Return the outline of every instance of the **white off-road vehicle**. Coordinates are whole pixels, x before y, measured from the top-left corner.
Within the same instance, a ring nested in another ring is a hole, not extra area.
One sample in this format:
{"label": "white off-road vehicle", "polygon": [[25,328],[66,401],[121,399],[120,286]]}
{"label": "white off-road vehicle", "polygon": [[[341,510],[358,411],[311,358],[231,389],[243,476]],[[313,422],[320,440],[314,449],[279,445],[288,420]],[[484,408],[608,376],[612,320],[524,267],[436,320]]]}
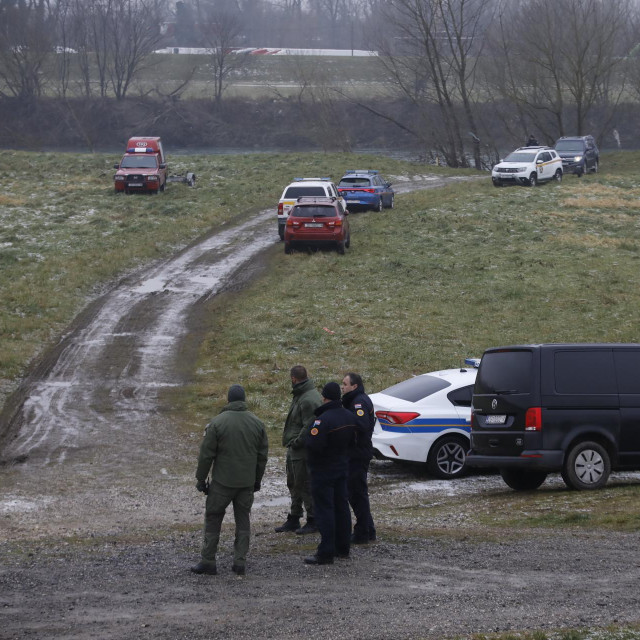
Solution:
{"label": "white off-road vehicle", "polygon": [[535,186],[542,182],[553,180],[560,182],[563,176],[563,169],[562,160],[554,149],[544,146],[530,146],[519,148],[512,152],[503,160],[494,166],[492,172],[492,179],[494,186],[498,187],[508,184],[516,184],[528,186]]}

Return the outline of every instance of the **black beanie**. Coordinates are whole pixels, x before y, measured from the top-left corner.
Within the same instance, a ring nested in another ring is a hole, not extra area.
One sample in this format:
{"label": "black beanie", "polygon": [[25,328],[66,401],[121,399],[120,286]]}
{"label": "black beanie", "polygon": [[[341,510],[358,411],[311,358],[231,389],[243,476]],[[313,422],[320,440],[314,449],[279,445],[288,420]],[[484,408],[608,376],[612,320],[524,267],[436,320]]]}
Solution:
{"label": "black beanie", "polygon": [[341,390],[339,385],[335,382],[329,382],[323,387],[322,392],[322,396],[328,400],[339,401],[341,398]]}
{"label": "black beanie", "polygon": [[245,401],[246,397],[244,388],[241,385],[235,384],[229,388],[228,393],[228,402],[239,401]]}

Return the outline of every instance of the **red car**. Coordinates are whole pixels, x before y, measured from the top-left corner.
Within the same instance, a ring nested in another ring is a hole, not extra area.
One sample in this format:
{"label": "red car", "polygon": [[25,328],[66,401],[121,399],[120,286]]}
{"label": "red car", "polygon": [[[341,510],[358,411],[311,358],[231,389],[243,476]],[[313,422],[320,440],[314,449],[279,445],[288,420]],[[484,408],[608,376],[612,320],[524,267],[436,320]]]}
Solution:
{"label": "red car", "polygon": [[126,151],[119,164],[113,166],[117,171],[114,177],[115,192],[146,192],[157,193],[165,189],[167,178],[167,168],[161,139],[157,137],[133,137],[128,140]]}
{"label": "red car", "polygon": [[299,197],[291,211],[287,220],[284,237],[284,249],[287,254],[291,253],[293,247],[298,245],[327,246],[334,246],[340,255],[345,253],[345,247],[350,247],[350,229],[347,217],[348,213],[343,207],[342,200],[332,197]]}

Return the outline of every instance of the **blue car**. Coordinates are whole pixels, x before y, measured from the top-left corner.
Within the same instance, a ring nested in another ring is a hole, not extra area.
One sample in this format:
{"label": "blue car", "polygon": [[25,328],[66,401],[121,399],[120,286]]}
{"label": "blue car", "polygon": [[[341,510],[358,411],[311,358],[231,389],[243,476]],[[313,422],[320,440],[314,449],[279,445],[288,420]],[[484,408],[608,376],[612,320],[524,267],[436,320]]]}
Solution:
{"label": "blue car", "polygon": [[338,192],[345,199],[348,210],[362,209],[380,211],[384,208],[394,208],[394,191],[391,187],[391,183],[386,182],[379,174],[378,170],[348,170],[338,183]]}

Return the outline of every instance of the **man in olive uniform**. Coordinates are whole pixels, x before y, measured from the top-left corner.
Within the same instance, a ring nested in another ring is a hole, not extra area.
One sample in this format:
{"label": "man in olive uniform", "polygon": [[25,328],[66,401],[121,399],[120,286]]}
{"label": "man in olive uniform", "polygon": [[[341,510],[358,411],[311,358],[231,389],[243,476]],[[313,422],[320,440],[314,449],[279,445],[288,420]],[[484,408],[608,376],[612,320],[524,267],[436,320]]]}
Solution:
{"label": "man in olive uniform", "polygon": [[[282,441],[283,446],[287,447],[286,466],[287,484],[291,497],[291,503],[290,512],[284,524],[276,528],[275,532],[283,532],[294,531],[299,534],[304,534],[316,532],[317,528],[315,524],[312,501],[310,490],[305,445],[305,435],[315,418],[314,410],[322,404],[321,396],[315,387],[313,380],[309,379],[306,368],[298,364],[290,370],[293,397],[290,409],[285,422]],[[300,528],[300,519],[303,514],[303,504],[307,514],[307,523]]]}
{"label": "man in olive uniform", "polygon": [[[238,575],[244,575],[250,538],[250,513],[254,498],[254,492],[259,491],[268,456],[268,442],[264,424],[252,413],[247,410],[245,391],[241,385],[232,385],[228,392],[228,403],[217,417],[207,425],[201,446],[196,474],[196,488],[207,496],[205,517],[204,536],[200,563],[190,568],[194,573],[216,575],[216,555],[222,523],[228,504],[233,503],[234,516],[236,525],[232,571]],[[211,483],[207,484],[207,478],[211,470]]]}

